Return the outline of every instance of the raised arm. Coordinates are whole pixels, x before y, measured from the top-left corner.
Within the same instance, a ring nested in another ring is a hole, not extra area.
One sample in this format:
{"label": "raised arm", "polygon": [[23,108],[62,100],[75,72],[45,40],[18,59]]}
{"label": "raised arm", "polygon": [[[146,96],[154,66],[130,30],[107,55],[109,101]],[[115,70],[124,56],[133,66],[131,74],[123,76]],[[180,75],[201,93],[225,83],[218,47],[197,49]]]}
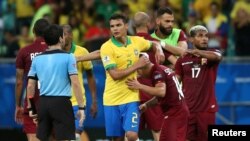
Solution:
{"label": "raised arm", "polygon": [[166,42],[161,42],[162,47],[166,50],[170,52],[175,55],[180,56],[182,56],[185,52],[187,49],[187,45],[186,41],[179,41],[178,46],[176,47],[173,46],[165,43]]}
{"label": "raised arm", "polygon": [[91,52],[85,55],[79,56],[76,57],[76,60],[77,62],[82,61],[88,61],[101,59],[100,52],[100,50],[96,50],[96,51]]}
{"label": "raised arm", "polygon": [[187,53],[188,53],[199,56],[205,58],[206,58],[211,61],[221,61],[222,57],[221,53],[220,52],[212,51],[203,50],[195,49],[191,49],[193,50],[188,50]]}

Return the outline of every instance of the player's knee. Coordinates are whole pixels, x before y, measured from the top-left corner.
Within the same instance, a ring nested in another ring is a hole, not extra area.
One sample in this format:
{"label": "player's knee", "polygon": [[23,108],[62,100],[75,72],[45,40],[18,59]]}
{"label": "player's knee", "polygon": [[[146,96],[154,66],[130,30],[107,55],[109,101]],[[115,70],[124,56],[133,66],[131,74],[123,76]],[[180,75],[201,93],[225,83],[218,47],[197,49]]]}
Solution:
{"label": "player's knee", "polygon": [[138,140],[139,141],[138,134],[139,133],[133,132],[127,132],[126,135],[128,141],[137,141]]}

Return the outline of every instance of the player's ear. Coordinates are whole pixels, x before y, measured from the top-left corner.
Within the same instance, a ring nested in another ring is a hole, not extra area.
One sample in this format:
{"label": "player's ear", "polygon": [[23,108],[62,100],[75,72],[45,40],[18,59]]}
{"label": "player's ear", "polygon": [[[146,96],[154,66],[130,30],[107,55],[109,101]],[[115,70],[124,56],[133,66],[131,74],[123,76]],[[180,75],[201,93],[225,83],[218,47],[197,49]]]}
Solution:
{"label": "player's ear", "polygon": [[158,16],[156,19],[156,24],[159,25],[160,23],[160,18]]}

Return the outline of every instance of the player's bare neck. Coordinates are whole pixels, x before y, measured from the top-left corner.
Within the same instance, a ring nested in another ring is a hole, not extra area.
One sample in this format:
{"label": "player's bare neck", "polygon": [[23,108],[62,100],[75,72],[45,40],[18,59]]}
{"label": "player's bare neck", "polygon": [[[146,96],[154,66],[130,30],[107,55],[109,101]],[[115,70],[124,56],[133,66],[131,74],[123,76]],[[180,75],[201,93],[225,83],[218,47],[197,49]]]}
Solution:
{"label": "player's bare neck", "polygon": [[140,27],[136,28],[136,33],[148,33],[148,28],[146,27]]}
{"label": "player's bare neck", "polygon": [[116,40],[125,46],[127,45],[127,40],[126,36],[124,36],[122,37],[116,38]]}
{"label": "player's bare neck", "polygon": [[52,45],[48,47],[48,50],[56,50],[61,49],[61,46],[59,45]]}

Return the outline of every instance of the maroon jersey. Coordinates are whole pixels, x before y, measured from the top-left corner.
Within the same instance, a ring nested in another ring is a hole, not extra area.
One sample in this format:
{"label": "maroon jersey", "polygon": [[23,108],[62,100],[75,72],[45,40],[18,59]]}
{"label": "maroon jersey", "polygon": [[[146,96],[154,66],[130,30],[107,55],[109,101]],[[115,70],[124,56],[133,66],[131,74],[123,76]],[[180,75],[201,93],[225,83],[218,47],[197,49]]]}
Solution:
{"label": "maroon jersey", "polygon": [[[23,48],[19,51],[17,56],[16,59],[16,68],[18,69],[22,69],[24,70],[25,84],[27,84],[27,80],[28,80],[27,76],[32,62],[32,59],[37,55],[43,52],[47,49],[47,45],[46,44],[42,38],[37,38],[33,43]],[[39,96],[39,91],[37,87],[35,91],[35,95],[34,97],[36,102]],[[25,100],[24,107],[27,111],[27,100]]]}
{"label": "maroon jersey", "polygon": [[151,71],[151,76],[154,85],[158,83],[158,82],[162,82],[166,84],[166,95],[162,98],[158,98],[159,101],[161,105],[162,109],[165,114],[173,114],[168,112],[173,112],[175,111],[171,109],[178,109],[183,107],[184,105],[185,107],[184,100],[184,96],[182,92],[181,88],[173,70],[165,66],[161,65],[154,65]]}
{"label": "maroon jersey", "polygon": [[[215,96],[215,84],[218,66],[220,62],[210,61],[205,58],[203,58],[191,55],[192,54],[188,54],[182,58],[179,58],[176,63],[175,68],[176,74],[180,76],[182,80],[183,86],[183,92],[185,96],[186,101],[189,108],[190,112],[215,112],[219,109],[218,108]],[[212,50],[215,52],[221,54],[219,50]]]}

